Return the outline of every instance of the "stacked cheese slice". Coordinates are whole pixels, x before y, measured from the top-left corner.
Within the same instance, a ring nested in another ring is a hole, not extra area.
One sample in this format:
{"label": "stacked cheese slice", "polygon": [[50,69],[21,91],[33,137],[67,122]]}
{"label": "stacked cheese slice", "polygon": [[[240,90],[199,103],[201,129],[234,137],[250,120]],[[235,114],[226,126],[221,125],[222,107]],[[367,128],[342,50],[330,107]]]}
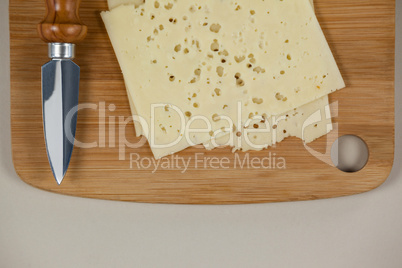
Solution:
{"label": "stacked cheese slice", "polygon": [[[143,2],[139,0],[109,0],[110,11],[102,12],[102,17],[123,73],[138,136],[145,135],[156,159],[202,143],[208,150],[223,145],[230,145],[236,150],[262,150],[290,136],[296,136],[308,143],[328,133],[333,128],[329,122],[328,94],[346,86],[317,20],[310,0],[163,0]],[[321,114],[320,120],[311,120],[311,115]]]}

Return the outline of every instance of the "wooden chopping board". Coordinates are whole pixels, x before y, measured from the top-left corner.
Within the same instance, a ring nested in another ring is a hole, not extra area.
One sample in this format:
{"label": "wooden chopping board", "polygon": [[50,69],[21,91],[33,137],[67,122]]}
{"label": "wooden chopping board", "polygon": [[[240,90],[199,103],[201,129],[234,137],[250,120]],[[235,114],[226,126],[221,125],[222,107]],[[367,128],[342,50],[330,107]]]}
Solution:
{"label": "wooden chopping board", "polygon": [[[87,38],[77,48],[77,64],[81,66],[80,103],[89,105],[78,113],[77,141],[91,144],[92,148],[75,147],[69,170],[61,186],[57,185],[50,170],[46,154],[42,128],[40,67],[47,61],[47,46],[38,38],[35,25],[45,16],[45,5],[43,0],[10,0],[11,72],[11,120],[13,159],[16,171],[23,181],[38,188],[62,194],[103,199],[157,203],[202,204],[228,204],[274,202],[328,198],[356,194],[374,189],[386,180],[392,167],[394,155],[394,76],[395,0],[316,0],[316,13],[346,82],[346,88],[330,96],[330,101],[338,104],[338,116],[333,120],[338,130],[314,142],[310,147],[322,156],[317,158],[307,151],[300,140],[293,138],[288,139],[274,148],[260,152],[232,154],[229,147],[208,152],[199,148],[190,148],[165,161],[165,166],[154,171],[151,152],[147,143],[139,148],[122,147],[118,138],[124,135],[131,144],[139,141],[134,134],[132,121],[126,125],[122,122],[131,115],[122,75],[99,13],[107,8],[106,0],[82,0],[80,13],[82,20],[88,25],[89,31]],[[357,135],[367,143],[370,153],[369,162],[363,170],[355,173],[345,173],[330,165],[328,146],[338,137],[347,134]],[[185,173],[179,161],[189,161],[189,166]],[[220,159],[225,159],[224,168],[215,168]],[[254,165],[247,158],[265,163]]]}

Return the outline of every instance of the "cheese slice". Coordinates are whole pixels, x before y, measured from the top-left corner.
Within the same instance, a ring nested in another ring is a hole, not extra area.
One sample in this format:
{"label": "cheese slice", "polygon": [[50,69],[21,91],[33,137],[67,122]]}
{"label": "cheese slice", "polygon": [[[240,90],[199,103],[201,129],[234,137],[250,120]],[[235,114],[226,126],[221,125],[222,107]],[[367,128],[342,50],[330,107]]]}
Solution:
{"label": "cheese slice", "polygon": [[116,7],[122,5],[128,5],[133,4],[137,7],[141,5],[146,1],[144,0],[107,0],[108,4],[109,10],[111,10]]}
{"label": "cheese slice", "polygon": [[[116,7],[122,5],[128,5],[133,4],[137,7],[145,3],[145,0],[107,0],[108,4],[109,10],[111,10]],[[311,5],[314,7],[314,2],[313,0],[309,0]]]}
{"label": "cheese slice", "polygon": [[327,95],[320,99],[286,113],[268,118],[255,117],[248,122],[243,132],[237,137],[233,139],[228,135],[221,136],[203,144],[208,151],[221,146],[232,146],[234,150],[247,151],[253,150],[257,151],[265,149],[278,143],[289,137],[296,137],[302,139],[305,143],[309,143],[329,133],[333,128],[331,121],[331,114]]}
{"label": "cheese slice", "polygon": [[[235,145],[235,139],[230,139],[230,135],[222,135],[219,137],[204,143],[206,149],[211,150],[219,146],[227,145],[232,146],[237,150],[245,151],[254,150],[262,150],[281,141],[286,137],[294,136],[303,140],[304,142],[309,143],[329,133],[332,129],[332,125],[330,120],[331,116],[328,108],[329,103],[328,96],[324,96],[324,97],[296,109],[296,110],[283,115],[279,115],[274,118],[281,119],[285,117],[285,120],[278,120],[278,126],[270,132],[256,132],[248,131],[247,135],[244,135],[241,140],[241,145],[238,141]],[[133,4],[137,7],[144,3],[143,0],[108,0],[109,10],[121,4]],[[325,114],[320,121],[316,122],[313,127],[309,126],[303,130],[303,124],[300,122],[305,122],[308,116],[310,116],[317,111],[320,111],[320,115]],[[142,136],[142,128],[140,123],[134,119],[135,131],[137,137]],[[129,101],[133,117],[137,116],[137,113],[129,91],[128,92]],[[258,121],[259,130],[264,129],[265,125]],[[314,1],[310,0],[310,4],[314,7]],[[268,119],[272,123],[274,119],[272,117]]]}
{"label": "cheese slice", "polygon": [[[107,13],[101,13],[124,75],[128,90],[136,110],[147,121],[147,129],[151,125],[155,127],[154,133],[143,133],[150,140],[154,155],[158,158],[195,144],[207,142],[212,138],[210,134],[222,129],[242,129],[250,114],[261,114],[266,118],[304,105],[344,86],[341,76],[308,1],[292,1],[279,1],[253,2],[252,6],[246,1],[238,1],[235,7],[228,1],[204,1],[202,6],[197,6],[197,1],[175,2],[147,2],[136,10],[133,6],[120,6]],[[182,122],[192,123],[194,128],[205,128],[204,123],[192,120],[199,115],[213,120],[205,133],[192,134],[181,129]],[[185,142],[176,142],[177,138],[189,136],[190,140]],[[230,123],[224,120],[215,120],[219,116],[231,119]],[[158,148],[163,143],[172,143],[171,147]],[[152,112],[150,106],[156,103],[160,106]],[[241,106],[242,112],[238,119],[238,102]],[[225,19],[220,15],[219,10],[225,10]]]}

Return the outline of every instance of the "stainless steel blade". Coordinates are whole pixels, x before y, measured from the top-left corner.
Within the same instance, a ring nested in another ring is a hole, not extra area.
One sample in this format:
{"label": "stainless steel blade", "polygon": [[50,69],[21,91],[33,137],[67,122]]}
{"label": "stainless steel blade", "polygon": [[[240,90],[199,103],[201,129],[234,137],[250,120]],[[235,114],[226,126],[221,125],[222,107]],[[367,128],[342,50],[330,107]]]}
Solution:
{"label": "stainless steel blade", "polygon": [[59,185],[62,181],[68,168],[73,150],[77,119],[77,113],[79,90],[80,68],[73,61],[66,59],[59,59],[55,58],[42,67],[42,96],[43,118],[46,145],[49,162],[55,178]]}

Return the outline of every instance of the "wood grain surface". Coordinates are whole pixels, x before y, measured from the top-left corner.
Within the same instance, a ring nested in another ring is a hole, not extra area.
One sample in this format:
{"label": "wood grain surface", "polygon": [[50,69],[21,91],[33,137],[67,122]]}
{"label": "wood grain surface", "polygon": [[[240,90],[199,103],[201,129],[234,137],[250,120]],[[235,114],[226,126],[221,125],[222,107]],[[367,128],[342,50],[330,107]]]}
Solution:
{"label": "wood grain surface", "polygon": [[[10,0],[11,70],[11,112],[13,159],[16,171],[25,182],[38,188],[62,194],[103,199],[158,203],[199,204],[227,204],[272,202],[319,199],[356,194],[374,189],[386,180],[393,165],[394,151],[394,72],[395,0],[316,0],[316,13],[346,82],[346,88],[330,96],[330,101],[338,105],[338,116],[333,120],[338,130],[314,142],[311,148],[324,154],[327,144],[331,145],[336,137],[347,134],[357,135],[367,143],[370,153],[369,162],[364,169],[356,173],[344,173],[329,164],[328,152],[319,159],[307,151],[300,140],[291,138],[268,150],[250,153],[249,157],[256,160],[271,159],[271,168],[258,168],[236,165],[237,161],[248,156],[244,153],[232,154],[229,147],[208,152],[199,148],[190,148],[176,155],[190,163],[186,172],[176,166],[173,158],[167,159],[171,166],[153,171],[152,154],[147,143],[138,149],[122,146],[123,133],[130,143],[138,141],[134,134],[132,122],[122,123],[131,115],[121,72],[101,19],[99,13],[107,8],[106,0],[86,0],[81,3],[80,13],[82,20],[88,27],[88,37],[78,45],[76,62],[81,68],[80,103],[87,105],[78,114],[77,140],[94,148],[75,147],[69,170],[61,186],[57,185],[50,170],[46,154],[42,126],[40,68],[47,60],[47,46],[39,38],[36,28],[46,13],[45,2],[41,0]],[[229,160],[228,168],[214,169],[215,165],[204,164],[214,158]],[[272,162],[286,160],[286,169],[282,169]],[[137,156],[139,161],[143,161],[141,169],[136,165]]]}

